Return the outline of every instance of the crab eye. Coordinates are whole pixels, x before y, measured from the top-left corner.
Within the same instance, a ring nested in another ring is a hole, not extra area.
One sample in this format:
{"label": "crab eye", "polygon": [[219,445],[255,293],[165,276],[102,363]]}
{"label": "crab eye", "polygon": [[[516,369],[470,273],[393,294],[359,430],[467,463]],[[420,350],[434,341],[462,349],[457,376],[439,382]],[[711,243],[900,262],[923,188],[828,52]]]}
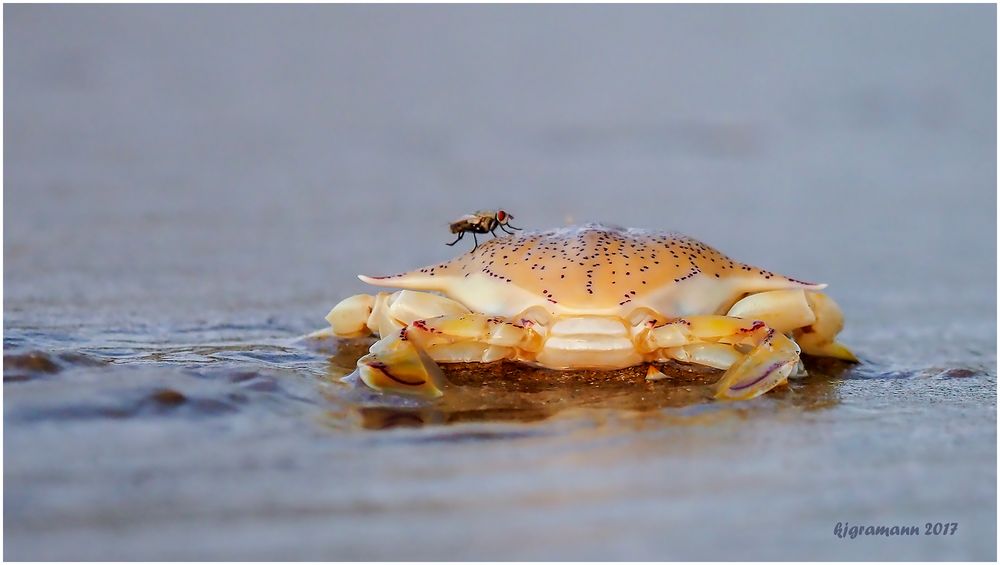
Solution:
{"label": "crab eye", "polygon": [[501,210],[499,210],[496,214],[496,220],[502,223],[506,220],[508,215],[505,211]]}

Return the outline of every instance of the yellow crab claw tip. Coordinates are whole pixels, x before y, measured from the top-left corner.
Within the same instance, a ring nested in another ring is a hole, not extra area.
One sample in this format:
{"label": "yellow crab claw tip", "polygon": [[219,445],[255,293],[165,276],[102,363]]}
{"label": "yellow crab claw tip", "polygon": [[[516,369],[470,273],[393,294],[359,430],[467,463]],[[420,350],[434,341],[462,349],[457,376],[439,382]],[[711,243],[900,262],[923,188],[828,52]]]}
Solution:
{"label": "yellow crab claw tip", "polygon": [[822,347],[821,355],[834,358],[857,363],[860,361],[854,353],[845,346],[837,342],[833,342]]}

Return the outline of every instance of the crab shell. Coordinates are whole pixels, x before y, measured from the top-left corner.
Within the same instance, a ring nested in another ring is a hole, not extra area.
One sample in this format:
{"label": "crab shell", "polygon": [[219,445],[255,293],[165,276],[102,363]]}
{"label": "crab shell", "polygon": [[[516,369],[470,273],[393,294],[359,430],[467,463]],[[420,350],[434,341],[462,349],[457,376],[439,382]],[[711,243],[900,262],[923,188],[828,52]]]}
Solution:
{"label": "crab shell", "polygon": [[788,289],[821,290],[827,285],[804,282],[734,261],[710,246],[682,234],[671,232],[654,232],[595,224],[494,238],[472,251],[447,262],[401,274],[381,277],[359,276],[361,280],[372,285],[405,289],[437,291],[459,302],[473,312],[513,319],[528,311],[545,311],[554,319],[596,316],[629,319],[638,311],[647,311],[668,318],[706,314],[723,314],[741,297],[754,292]]}
{"label": "crab shell", "polygon": [[[400,374],[416,375],[413,382],[429,380],[436,367],[433,362],[487,362],[500,359],[521,361],[555,369],[622,368],[645,362],[676,360],[726,369],[726,395],[759,394],[782,382],[799,363],[800,344],[810,353],[854,360],[852,353],[833,340],[844,324],[839,307],[820,290],[827,286],[798,280],[734,261],[708,245],[678,233],[648,231],[594,224],[495,238],[450,261],[401,274],[382,277],[359,276],[367,284],[404,289],[393,294],[359,295],[343,300],[328,316],[335,335],[350,336],[372,331],[382,338],[359,364],[364,382],[396,381],[382,388],[407,388]],[[752,392],[737,392],[747,382]]]}

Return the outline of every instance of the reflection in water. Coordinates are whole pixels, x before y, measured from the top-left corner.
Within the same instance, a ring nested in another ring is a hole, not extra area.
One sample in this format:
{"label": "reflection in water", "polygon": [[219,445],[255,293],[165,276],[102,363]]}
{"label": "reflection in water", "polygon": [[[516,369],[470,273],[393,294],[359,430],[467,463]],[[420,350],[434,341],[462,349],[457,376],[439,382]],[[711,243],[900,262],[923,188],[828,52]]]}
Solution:
{"label": "reflection in water", "polygon": [[510,422],[525,423],[582,414],[597,417],[610,414],[618,418],[657,418],[689,422],[718,417],[722,412],[753,410],[755,405],[803,410],[817,410],[837,405],[836,383],[855,370],[855,365],[824,358],[804,358],[809,376],[793,380],[789,386],[773,390],[763,399],[740,403],[721,403],[713,399],[713,386],[722,373],[708,368],[672,363],[661,369],[670,378],[654,382],[646,381],[644,365],[613,371],[555,371],[504,361],[487,364],[444,364],[442,368],[448,380],[444,396],[433,401],[378,393],[367,388],[353,371],[358,358],[366,352],[371,340],[349,340],[312,346],[331,354],[327,376],[346,385],[330,391],[330,401],[340,408],[328,414],[338,422],[348,419],[362,428],[374,430],[468,423]]}

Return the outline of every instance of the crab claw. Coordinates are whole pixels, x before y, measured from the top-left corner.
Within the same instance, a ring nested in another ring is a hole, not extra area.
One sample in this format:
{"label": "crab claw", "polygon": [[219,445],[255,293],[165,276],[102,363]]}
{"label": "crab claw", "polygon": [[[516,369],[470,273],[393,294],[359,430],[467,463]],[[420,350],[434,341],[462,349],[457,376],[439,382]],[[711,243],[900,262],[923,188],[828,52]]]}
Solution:
{"label": "crab claw", "polygon": [[761,327],[753,331],[752,340],[758,342],[749,353],[730,367],[717,384],[716,398],[730,400],[741,400],[754,398],[785,382],[790,374],[796,367],[799,360],[799,348],[795,343],[783,335],[761,323]]}
{"label": "crab claw", "polygon": [[358,294],[345,299],[340,302],[327,314],[326,319],[330,324],[332,332],[335,336],[347,338],[369,335],[371,332],[367,325],[367,321],[372,311],[376,298],[368,294]]}
{"label": "crab claw", "polygon": [[795,340],[804,352],[811,355],[831,357],[849,361],[858,361],[853,353],[845,346],[835,341],[836,335],[843,329],[844,323],[842,312],[837,304],[825,293],[800,289],[786,289],[751,294],[736,303],[728,312],[728,316],[762,320],[770,327],[784,333],[791,332]]}
{"label": "crab claw", "polygon": [[814,323],[796,330],[793,335],[795,340],[801,347],[804,352],[811,355],[830,357],[848,361],[858,362],[858,358],[845,346],[835,340],[837,334],[843,329],[844,323],[843,313],[834,300],[822,292],[810,292],[805,295],[808,304],[815,314],[816,319]]}
{"label": "crab claw", "polygon": [[441,397],[445,379],[440,369],[428,355],[405,337],[405,330],[379,340],[371,347],[370,353],[358,360],[358,367],[361,380],[367,385],[375,390],[407,394],[429,398]]}
{"label": "crab claw", "polygon": [[750,294],[733,305],[726,315],[730,316],[764,321],[768,326],[782,333],[789,332],[816,322],[816,315],[810,306],[806,296],[807,292],[802,289],[783,289]]}

